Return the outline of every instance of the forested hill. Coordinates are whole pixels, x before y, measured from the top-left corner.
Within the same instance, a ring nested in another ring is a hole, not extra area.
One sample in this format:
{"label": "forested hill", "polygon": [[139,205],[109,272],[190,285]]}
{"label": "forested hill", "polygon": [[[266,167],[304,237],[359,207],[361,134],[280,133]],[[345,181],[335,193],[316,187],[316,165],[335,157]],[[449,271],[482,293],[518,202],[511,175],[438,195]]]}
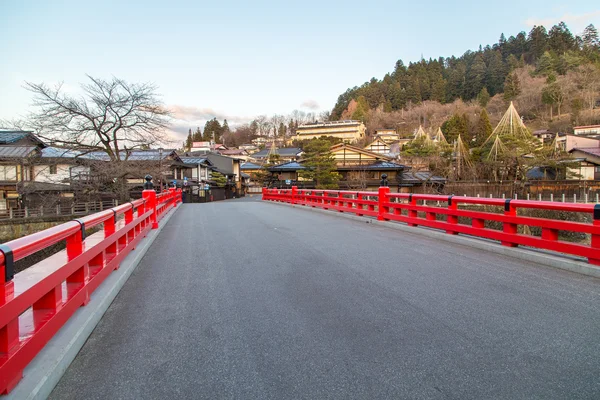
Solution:
{"label": "forested hill", "polygon": [[549,83],[562,75],[588,64],[600,65],[600,43],[597,30],[593,25],[587,26],[580,36],[572,34],[564,22],[560,22],[548,31],[542,26],[536,26],[529,33],[521,32],[506,39],[503,33],[500,37],[498,43],[481,48],[477,51],[467,51],[463,56],[423,60],[405,65],[402,60],[397,61],[393,72],[386,74],[381,81],[374,78],[360,86],[349,89],[340,96],[331,114],[331,120],[348,118],[365,120],[369,109],[381,108],[385,112],[408,109],[412,106],[428,100],[450,103],[458,99],[467,101],[479,98],[484,103],[496,94],[503,93],[506,101],[519,94],[520,90],[518,78],[514,71],[525,66],[533,70],[532,74],[546,77]]}

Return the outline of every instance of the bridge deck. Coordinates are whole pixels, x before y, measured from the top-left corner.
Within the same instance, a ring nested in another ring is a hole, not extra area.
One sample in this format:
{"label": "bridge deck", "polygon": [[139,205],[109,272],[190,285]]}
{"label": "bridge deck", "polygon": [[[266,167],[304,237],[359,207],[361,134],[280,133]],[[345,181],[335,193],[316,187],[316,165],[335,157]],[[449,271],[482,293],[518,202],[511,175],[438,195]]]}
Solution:
{"label": "bridge deck", "polygon": [[243,199],[234,201],[183,205],[168,223],[52,394],[53,399],[156,398],[239,398],[243,399],[324,398],[475,398],[600,398],[600,280],[397,231],[307,210]]}

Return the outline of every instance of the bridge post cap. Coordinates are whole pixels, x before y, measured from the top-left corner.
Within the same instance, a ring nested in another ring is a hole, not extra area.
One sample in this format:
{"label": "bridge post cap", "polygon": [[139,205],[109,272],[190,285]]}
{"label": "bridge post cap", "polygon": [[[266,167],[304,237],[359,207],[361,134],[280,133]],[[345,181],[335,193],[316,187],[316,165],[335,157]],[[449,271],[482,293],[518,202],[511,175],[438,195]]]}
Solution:
{"label": "bridge post cap", "polygon": [[144,190],[151,190],[153,189],[153,185],[152,181],[153,177],[149,174],[147,174],[144,178],[146,181],[143,186]]}

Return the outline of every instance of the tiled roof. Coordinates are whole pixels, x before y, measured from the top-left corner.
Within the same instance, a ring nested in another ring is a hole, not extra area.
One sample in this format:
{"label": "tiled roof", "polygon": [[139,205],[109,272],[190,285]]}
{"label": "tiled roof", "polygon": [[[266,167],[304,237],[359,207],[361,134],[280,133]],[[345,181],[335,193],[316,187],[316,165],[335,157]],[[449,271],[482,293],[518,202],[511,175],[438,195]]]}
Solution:
{"label": "tiled roof", "polygon": [[400,169],[404,169],[408,168],[404,165],[386,161],[378,161],[374,163],[369,165],[363,166],[361,166],[361,168],[368,169],[375,169],[379,170],[384,169],[389,169],[393,170]]}
{"label": "tiled roof", "polygon": [[302,170],[306,169],[306,167],[295,161],[290,161],[292,162],[289,162],[278,165],[268,168],[268,170],[272,172],[291,171]]}
{"label": "tiled roof", "polygon": [[439,183],[447,182],[445,178],[433,175],[433,173],[429,171],[407,171],[402,173],[401,177],[402,183],[421,183],[427,181]]}
{"label": "tiled roof", "polygon": [[242,149],[225,149],[223,150],[217,150],[223,155],[243,155],[247,154],[246,150]]}
{"label": "tiled roof", "polygon": [[34,146],[0,146],[0,158],[21,158],[26,157],[32,154],[38,148]]}
{"label": "tiled roof", "polygon": [[[275,150],[275,154],[277,154],[281,156],[296,156],[302,152],[302,149],[295,147],[293,148],[280,148]],[[267,157],[270,151],[270,149],[264,149],[254,154],[253,155],[252,157],[258,158],[262,158]]]}
{"label": "tiled roof", "polygon": [[81,152],[69,149],[54,147],[47,147],[41,150],[41,156],[44,158],[74,158],[80,156]]}
{"label": "tiled roof", "polygon": [[16,142],[27,136],[27,135],[31,133],[32,132],[24,131],[14,131],[0,130],[0,144],[8,144]]}
{"label": "tiled roof", "polygon": [[206,163],[210,164],[210,162],[208,159],[201,157],[181,157],[181,160],[186,164],[206,164]]}
{"label": "tiled roof", "polygon": [[240,166],[241,170],[252,170],[259,169],[262,167],[252,162],[246,162]]}

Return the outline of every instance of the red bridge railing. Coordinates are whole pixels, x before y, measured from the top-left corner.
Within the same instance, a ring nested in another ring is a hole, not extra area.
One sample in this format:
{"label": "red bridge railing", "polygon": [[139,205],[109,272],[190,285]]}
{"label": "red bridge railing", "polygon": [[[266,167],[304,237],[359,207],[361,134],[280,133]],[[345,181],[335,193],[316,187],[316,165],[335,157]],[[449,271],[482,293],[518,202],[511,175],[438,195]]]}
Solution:
{"label": "red bridge railing", "polygon": [[[263,200],[290,203],[375,217],[379,220],[404,222],[410,226],[423,226],[440,230],[452,235],[463,234],[499,241],[504,246],[516,247],[520,245],[552,251],[586,258],[590,264],[600,265],[600,204],[585,204],[503,199],[419,194],[391,193],[387,187],[379,188],[379,192],[342,191],[302,189],[263,189]],[[519,215],[519,212],[525,209],[559,211],[563,213],[582,213],[591,215],[591,223]],[[578,243],[564,240],[559,237],[559,231],[563,231],[587,235],[591,240]],[[497,206],[501,211],[495,212],[466,209],[460,206]],[[538,236],[519,232],[519,226],[525,226],[536,229],[542,233]]]}
{"label": "red bridge railing", "polygon": [[[93,291],[109,276],[112,271],[118,269],[121,262],[152,229],[158,228],[158,222],[181,201],[181,190],[171,189],[158,195],[152,190],[145,190],[141,199],[59,225],[0,245],[0,393],[6,394],[18,383],[26,366],[75,312],[79,307],[87,304]],[[40,262],[19,273],[14,274],[14,262],[61,242],[66,242],[66,250],[59,251]],[[102,230],[87,236],[86,230],[102,225]]]}

